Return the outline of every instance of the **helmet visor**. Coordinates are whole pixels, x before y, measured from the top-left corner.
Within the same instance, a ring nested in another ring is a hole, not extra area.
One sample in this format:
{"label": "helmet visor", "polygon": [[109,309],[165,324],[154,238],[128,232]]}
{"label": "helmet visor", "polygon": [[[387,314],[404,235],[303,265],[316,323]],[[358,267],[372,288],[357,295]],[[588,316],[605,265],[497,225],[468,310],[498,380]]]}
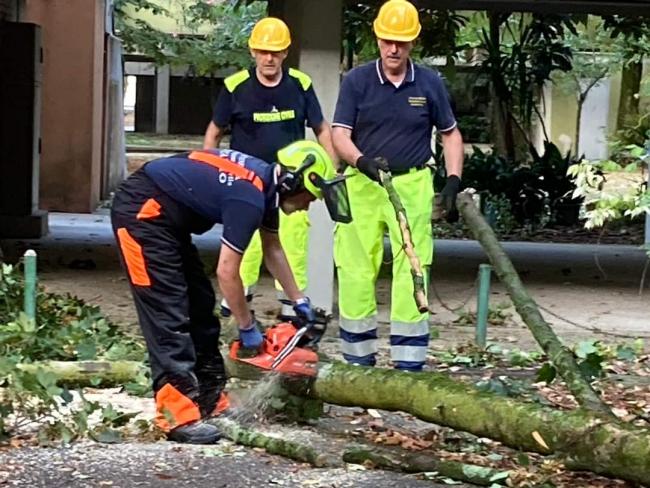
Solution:
{"label": "helmet visor", "polygon": [[312,173],[309,178],[321,192],[330,216],[333,221],[343,223],[351,223],[352,217],[346,183],[347,176],[342,175],[329,180],[325,180],[317,174]]}

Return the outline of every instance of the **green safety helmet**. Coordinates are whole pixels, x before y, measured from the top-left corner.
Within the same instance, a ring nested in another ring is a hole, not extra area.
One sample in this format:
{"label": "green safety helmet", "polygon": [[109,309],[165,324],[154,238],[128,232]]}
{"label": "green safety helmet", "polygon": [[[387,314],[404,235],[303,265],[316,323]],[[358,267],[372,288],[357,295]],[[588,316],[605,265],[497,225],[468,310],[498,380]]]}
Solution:
{"label": "green safety helmet", "polygon": [[315,142],[307,140],[301,140],[290,144],[277,152],[277,158],[279,163],[293,174],[306,162],[308,156],[312,156],[315,161],[301,171],[302,181],[296,181],[292,189],[294,192],[304,188],[319,199],[323,198],[321,189],[310,179],[310,175],[314,173],[324,180],[330,180],[334,175],[334,168],[330,157],[321,145]]}
{"label": "green safety helmet", "polygon": [[330,215],[334,221],[347,223],[352,220],[344,176],[335,177],[335,171],[330,157],[321,145],[315,142],[306,140],[301,140],[292,143],[277,152],[278,163],[283,167],[278,183],[278,189],[280,196],[290,196],[303,190],[307,191],[319,199],[324,199]]}

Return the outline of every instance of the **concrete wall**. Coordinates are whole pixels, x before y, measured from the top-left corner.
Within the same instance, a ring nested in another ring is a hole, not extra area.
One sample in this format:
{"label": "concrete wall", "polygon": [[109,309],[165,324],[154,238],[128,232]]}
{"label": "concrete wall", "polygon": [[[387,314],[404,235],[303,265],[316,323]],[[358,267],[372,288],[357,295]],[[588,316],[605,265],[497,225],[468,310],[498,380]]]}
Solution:
{"label": "concrete wall", "polygon": [[[619,71],[601,83],[608,86],[608,90],[595,88],[591,91],[585,104],[587,110],[583,109],[582,120],[582,129],[585,131],[581,137],[583,139],[594,132],[589,127],[590,108],[599,110],[606,118],[606,125],[604,133],[598,135],[601,139],[599,146],[607,146],[607,140],[601,140],[614,134],[617,120],[621,87],[621,75]],[[550,96],[550,125],[551,139],[562,150],[567,150],[573,143],[576,131],[577,103],[575,96],[569,94],[554,85],[548,92]],[[650,96],[647,89],[642,86],[640,100],[640,112],[644,113],[650,105]],[[644,80],[648,80],[650,76],[650,61],[644,65]],[[608,151],[605,152],[603,157],[608,157]]]}
{"label": "concrete wall", "polygon": [[41,185],[41,207],[52,211],[85,212],[93,211],[99,200],[101,180],[104,59],[104,0],[26,0],[24,14],[22,20],[42,25],[44,61],[43,67]]}
{"label": "concrete wall", "polygon": [[[312,79],[326,119],[331,121],[335,107],[340,81],[340,53],[342,38],[342,0],[270,0],[268,14],[282,18],[287,22],[292,34],[292,41],[287,64],[305,71]],[[307,293],[315,305],[329,311],[333,308],[333,224],[322,201],[311,205],[309,213],[311,222],[308,256],[308,286]],[[307,137],[314,137],[310,132]]]}

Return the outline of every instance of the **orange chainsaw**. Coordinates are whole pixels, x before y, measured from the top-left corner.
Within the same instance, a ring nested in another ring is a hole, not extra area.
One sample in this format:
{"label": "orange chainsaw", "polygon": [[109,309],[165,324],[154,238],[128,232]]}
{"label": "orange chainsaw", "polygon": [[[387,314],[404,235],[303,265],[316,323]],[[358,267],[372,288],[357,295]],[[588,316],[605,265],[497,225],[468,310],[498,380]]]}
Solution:
{"label": "orange chainsaw", "polygon": [[239,357],[240,341],[234,341],[231,346],[229,355],[231,359],[249,364],[264,370],[275,371],[285,374],[307,376],[315,376],[317,372],[317,365],[318,361],[317,348],[331,318],[321,309],[315,309],[316,320],[308,323],[295,316],[279,316],[281,322],[265,330],[263,343],[259,354],[251,358]]}

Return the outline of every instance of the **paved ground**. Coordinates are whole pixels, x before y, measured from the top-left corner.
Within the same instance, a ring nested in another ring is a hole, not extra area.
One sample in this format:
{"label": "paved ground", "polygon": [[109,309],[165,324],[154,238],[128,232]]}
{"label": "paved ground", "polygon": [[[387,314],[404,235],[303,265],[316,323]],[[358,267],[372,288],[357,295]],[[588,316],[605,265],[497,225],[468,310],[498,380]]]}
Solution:
{"label": "paved ground", "polygon": [[165,487],[174,488],[186,487],[225,488],[278,487],[349,488],[440,487],[444,486],[405,475],[381,471],[368,471],[361,468],[316,469],[257,451],[238,447],[226,442],[213,446],[186,446],[168,442],[107,445],[86,442],[74,444],[67,448],[25,448],[0,451],[0,486],[15,486],[35,488]]}

